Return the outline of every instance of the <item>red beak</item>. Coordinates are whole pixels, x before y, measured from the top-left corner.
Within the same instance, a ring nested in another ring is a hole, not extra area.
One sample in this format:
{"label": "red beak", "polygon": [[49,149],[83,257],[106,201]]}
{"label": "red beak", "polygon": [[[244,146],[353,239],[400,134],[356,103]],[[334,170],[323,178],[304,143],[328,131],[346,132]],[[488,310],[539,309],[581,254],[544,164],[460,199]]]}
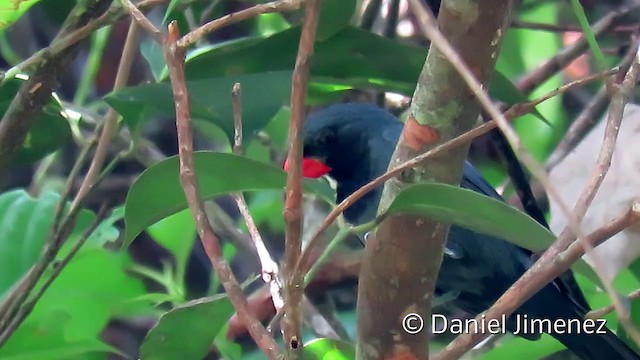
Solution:
{"label": "red beak", "polygon": [[[312,158],[303,158],[302,165],[302,173],[303,177],[310,178],[318,178],[330,172],[332,169],[320,161]],[[288,158],[285,162],[283,167],[286,172],[289,168]]]}

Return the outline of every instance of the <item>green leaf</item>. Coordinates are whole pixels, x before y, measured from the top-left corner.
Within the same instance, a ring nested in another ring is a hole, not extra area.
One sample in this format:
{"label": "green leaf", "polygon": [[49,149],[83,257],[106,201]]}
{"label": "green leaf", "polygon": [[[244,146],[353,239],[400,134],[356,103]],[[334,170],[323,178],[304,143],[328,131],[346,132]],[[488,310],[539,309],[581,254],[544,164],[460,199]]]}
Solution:
{"label": "green leaf", "polygon": [[356,9],[356,0],[325,0],[322,2],[318,22],[317,39],[322,41],[334,35],[348,25]]}
{"label": "green leaf", "polygon": [[[243,133],[246,138],[251,138],[254,132],[263,128],[280,108],[289,101],[291,71],[276,71],[247,75],[229,76],[188,81],[187,85],[191,96],[191,105],[192,117],[206,120],[214,123],[224,131],[231,143],[233,142],[234,128],[231,98],[231,89],[234,83],[238,82],[242,84],[243,122]],[[154,115],[163,115],[175,113],[175,105],[169,82],[152,84],[145,84],[133,87],[128,87],[109,94],[105,97],[105,101],[123,116],[124,120],[130,128],[135,129],[139,127],[140,122]],[[268,83],[268,92],[264,87]]]}
{"label": "green leaf", "polygon": [[[545,251],[557,238],[547,229],[530,217],[505,203],[470,190],[442,183],[424,183],[410,186],[401,191],[392,202],[384,215],[407,213],[428,217],[434,220],[454,224],[481,233],[497,237],[534,252]],[[582,259],[573,265],[573,269],[581,273],[596,283],[601,284],[599,278],[591,268]]]}
{"label": "green leaf", "polygon": [[257,33],[261,36],[268,36],[283,30],[288,29],[290,25],[285,18],[281,14],[277,13],[269,13],[267,14],[263,14],[257,17],[256,20]]}
{"label": "green leaf", "polygon": [[[508,78],[499,72],[497,70],[493,75],[489,92],[492,97],[500,100],[508,104],[525,103],[529,102],[528,98],[521,92],[518,89]],[[535,107],[532,114],[549,126],[551,126],[551,124]]]}
{"label": "green leaf", "polygon": [[591,28],[585,13],[584,9],[578,0],[571,0],[572,7],[578,21],[592,53],[598,64],[601,69],[606,69],[608,66],[604,58],[604,55],[599,45]]}
{"label": "green leaf", "polygon": [[[170,215],[188,207],[179,179],[179,157],[174,156],[155,164],[142,173],[131,186],[125,204],[125,232],[124,246],[128,246],[138,234],[149,226]],[[199,151],[194,153],[194,164],[201,197],[206,200],[228,193],[246,191],[284,189],[286,181],[286,174],[282,170],[263,163],[233,154]],[[333,201],[333,194],[328,191],[325,183],[306,180],[305,190],[314,192],[328,201]]]}
{"label": "green leaf", "polygon": [[[310,95],[313,103],[332,102],[342,92],[354,87],[373,87],[388,91],[396,92],[411,96],[413,92],[427,52],[425,48],[404,44],[352,26],[344,26],[332,35],[316,41],[311,71]],[[293,70],[301,27],[293,27],[268,37],[254,37],[226,43],[191,53],[187,58],[186,75],[188,79],[200,79],[231,74],[245,74],[272,71]],[[529,101],[506,77],[494,74],[490,92],[499,100],[509,104]],[[256,54],[269,54],[269,56],[256,56]],[[278,49],[277,53],[271,50]]]}
{"label": "green leaf", "polygon": [[305,344],[303,354],[303,360],[348,360],[355,359],[355,350],[354,345],[340,340],[329,339],[325,338],[318,339],[315,339]]}
{"label": "green leaf", "polygon": [[[71,130],[68,121],[61,115],[62,107],[58,101],[52,96],[50,102],[44,107],[42,112],[38,115],[26,136],[22,146],[15,155],[13,161],[20,164],[30,163],[40,159],[61,147],[71,139]],[[7,110],[14,96],[16,95],[24,80],[13,79],[0,87],[0,113],[4,114]]]}
{"label": "green leaf", "polygon": [[[507,30],[495,69],[510,79],[519,78],[536,68],[542,63],[556,55],[562,43],[560,34],[554,33],[511,28]],[[524,146],[540,161],[544,160],[562,137],[567,126],[566,112],[561,96],[556,96],[540,104],[536,107],[545,117],[551,123],[552,127],[535,120],[534,115],[526,115],[516,120],[514,126],[520,137]],[[546,22],[555,23],[564,17],[558,9],[563,5],[558,2],[544,2],[535,6],[531,6],[519,13],[519,20],[531,22]],[[562,85],[562,77],[556,76],[549,79],[542,84],[532,93],[527,95],[531,98],[540,97]],[[532,46],[532,44],[544,44],[544,46]]]}
{"label": "green leaf", "polygon": [[179,3],[182,0],[171,0],[171,1],[167,7],[165,14],[163,18],[162,23],[165,24],[170,14],[175,8]]}
{"label": "green leaf", "polygon": [[87,242],[99,246],[101,246],[108,242],[116,241],[120,233],[118,229],[115,227],[115,223],[123,219],[124,217],[124,206],[120,206],[113,209],[110,215],[101,222],[90,237]]}
{"label": "green leaf", "polygon": [[8,27],[18,20],[29,8],[41,0],[0,0],[0,30]]}
{"label": "green leaf", "polygon": [[140,50],[143,56],[147,62],[156,82],[159,82],[162,78],[166,67],[162,49],[158,43],[154,39],[150,38],[144,40],[140,45]]}
{"label": "green leaf", "polygon": [[44,321],[38,324],[32,323],[24,323],[0,350],[0,359],[5,360],[60,360],[86,358],[87,353],[103,352],[101,353],[110,352],[118,353],[118,350],[108,345],[97,339],[88,339],[73,341],[69,341],[65,338],[64,329],[71,318],[68,315],[61,312],[55,312],[49,321]]}
{"label": "green leaf", "polygon": [[151,329],[145,338],[140,348],[141,358],[147,360],[200,359],[204,358],[216,336],[223,328],[235,310],[227,297],[219,297],[198,299],[177,307],[163,315],[156,326]]}
{"label": "green leaf", "polygon": [[[330,83],[344,85],[354,84],[388,89],[410,95],[413,91],[426,54],[425,48],[409,46],[351,26],[347,26],[323,41],[316,41],[311,71],[312,81],[322,77],[322,83]],[[187,61],[186,74],[188,79],[199,79],[220,76],[227,74],[242,74],[289,70],[294,68],[301,27],[293,27],[265,38],[250,38],[191,54]],[[269,54],[269,56],[256,56],[256,54]],[[278,49],[277,53],[271,50]]]}
{"label": "green leaf", "polygon": [[214,344],[216,348],[221,355],[221,358],[227,360],[242,360],[242,346],[239,344],[227,339],[227,334],[229,325],[228,322],[218,334],[214,340]]}
{"label": "green leaf", "polygon": [[147,303],[129,301],[146,293],[141,281],[130,276],[125,269],[131,262],[126,253],[112,253],[96,247],[83,247],[64,269],[37,303],[33,311],[18,330],[0,350],[0,359],[57,359],[86,358],[88,352],[105,352],[114,350],[98,341],[99,336],[112,317],[127,317],[144,315],[150,312]]}
{"label": "green leaf", "polygon": [[[23,190],[19,189],[0,194],[0,246],[0,293],[0,297],[33,265],[40,255],[52,224],[55,210],[60,198],[58,194],[49,192],[43,194],[37,199],[30,196]],[[82,211],[71,235],[69,241],[73,242],[93,220],[95,216],[89,211]]]}
{"label": "green leaf", "polygon": [[196,233],[196,228],[190,211],[186,209],[161,220],[148,228],[149,235],[157,242],[172,253],[176,260],[177,274],[184,274],[190,252],[194,242]]}

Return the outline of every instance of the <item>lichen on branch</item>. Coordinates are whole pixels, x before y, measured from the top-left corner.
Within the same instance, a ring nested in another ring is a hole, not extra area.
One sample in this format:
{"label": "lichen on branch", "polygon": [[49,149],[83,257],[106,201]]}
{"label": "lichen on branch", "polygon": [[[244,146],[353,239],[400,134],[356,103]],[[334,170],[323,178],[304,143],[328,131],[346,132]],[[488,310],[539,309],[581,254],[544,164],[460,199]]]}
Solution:
{"label": "lichen on branch", "polygon": [[[512,4],[511,0],[444,0],[440,10],[437,27],[421,16],[422,25],[432,42],[412,100],[411,111],[391,161],[390,168],[427,151],[473,128],[477,121],[480,107],[473,92],[445,54],[439,50],[447,41],[457,51],[458,59],[487,90],[505,30],[510,19]],[[428,330],[411,335],[402,329],[402,318],[410,312],[420,314],[424,320],[429,319],[431,300],[449,227],[444,224],[414,216],[403,215],[386,218],[381,224],[375,236],[368,241],[361,269],[358,299],[358,359],[428,358]],[[452,149],[388,181],[381,200],[380,209],[385,209],[402,188],[415,183],[429,181],[459,184],[468,149],[468,145]],[[425,11],[420,1],[410,1],[414,12],[419,15]]]}

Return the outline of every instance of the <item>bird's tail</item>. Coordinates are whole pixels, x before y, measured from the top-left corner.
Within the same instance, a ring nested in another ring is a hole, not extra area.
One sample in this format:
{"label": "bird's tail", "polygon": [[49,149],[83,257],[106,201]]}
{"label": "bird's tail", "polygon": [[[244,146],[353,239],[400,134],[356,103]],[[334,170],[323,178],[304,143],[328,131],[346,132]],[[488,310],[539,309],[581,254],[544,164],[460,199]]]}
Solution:
{"label": "bird's tail", "polygon": [[571,351],[583,360],[600,360],[604,359],[629,360],[636,360],[640,359],[640,355],[608,329],[604,326],[603,333],[596,334],[578,333],[553,334],[556,339],[562,343]]}
{"label": "bird's tail", "polygon": [[[552,293],[546,289],[534,296],[531,300],[549,301],[553,306],[544,306],[544,319],[558,319],[553,322],[555,328],[548,332],[582,360],[601,360],[605,359],[628,360],[640,360],[640,354],[633,349],[619,338],[607,327],[604,319],[584,319],[585,311],[568,297],[560,295],[556,292]],[[535,314],[542,315],[538,306],[536,309],[529,308],[529,314]],[[531,306],[532,302],[526,302],[525,307]]]}

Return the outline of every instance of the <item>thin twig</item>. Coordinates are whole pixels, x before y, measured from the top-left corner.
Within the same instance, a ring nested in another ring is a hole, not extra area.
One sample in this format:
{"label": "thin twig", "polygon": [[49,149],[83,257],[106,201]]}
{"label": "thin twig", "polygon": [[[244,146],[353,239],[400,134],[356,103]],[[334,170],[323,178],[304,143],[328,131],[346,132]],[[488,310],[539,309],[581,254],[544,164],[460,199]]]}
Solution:
{"label": "thin twig", "polygon": [[[609,99],[609,95],[606,88],[602,87],[591,100],[574,121],[569,128],[561,141],[556,147],[546,162],[546,170],[549,171],[564,159],[597,123],[601,115],[605,110]],[[639,43],[637,37],[631,47],[617,68],[623,69],[627,69],[635,59]]]}
{"label": "thin twig", "polygon": [[233,86],[231,94],[232,94],[232,102],[234,125],[234,130],[235,128],[234,137],[233,152],[237,154],[243,154],[243,135],[242,114],[241,91],[241,84],[236,82]]}
{"label": "thin twig", "polygon": [[[558,275],[560,272],[549,273],[549,269],[556,269],[555,263],[558,259],[559,254],[566,250],[576,238],[568,225],[554,243],[523,276],[506,291],[491,308],[482,314],[484,320],[499,319],[504,315],[509,316],[525,301]],[[624,106],[628,100],[640,68],[640,59],[636,59],[632,65],[622,85],[617,90],[611,104],[605,135],[594,173],[575,206],[575,217],[583,217],[610,164]],[[441,352],[436,359],[440,360],[451,359],[456,359],[483,340],[488,334],[475,333],[460,335]],[[621,324],[625,324],[623,320],[625,311],[621,311],[620,316]],[[613,298],[614,304],[618,303],[616,294]],[[580,245],[580,252],[585,249]],[[565,266],[562,271],[567,270]]]}
{"label": "thin twig", "polygon": [[[4,83],[6,80],[14,78],[18,74],[24,72],[28,72],[33,68],[39,66],[52,57],[65,51],[82,40],[89,36],[98,29],[113,23],[127,15],[128,10],[114,3],[104,14],[72,32],[61,37],[57,37],[49,46],[38,51],[17,65],[12,67],[3,74],[0,84]],[[166,4],[170,0],[143,0],[137,6],[138,9],[145,11],[159,5]]]}
{"label": "thin twig", "polygon": [[[41,62],[33,75],[20,88],[0,122],[0,154],[0,174],[9,162],[13,153],[22,143],[35,117],[50,98],[52,88],[57,84],[58,76],[75,56],[77,52],[77,46],[64,53],[58,53],[49,57],[47,62]],[[19,312],[24,300],[31,293],[47,267],[55,257],[70,231],[69,226],[62,226],[46,243],[44,252],[38,260],[20,280],[16,286],[0,305],[0,330],[13,320],[15,315]],[[71,32],[78,28],[83,27],[101,14],[110,3],[104,1],[93,2],[89,7],[79,5],[75,7],[54,39],[53,43],[64,34]],[[5,80],[14,76],[5,74]],[[75,222],[70,221],[72,227]]]}
{"label": "thin twig", "polygon": [[251,311],[245,295],[223,255],[219,241],[207,219],[199,192],[193,157],[193,142],[191,124],[190,101],[184,73],[184,64],[185,50],[175,45],[180,35],[177,24],[174,20],[168,27],[167,39],[164,44],[164,54],[168,69],[175,103],[180,165],[180,180],[188,203],[196,224],[199,235],[206,253],[228,296],[235,308],[239,317],[245,324],[249,332],[256,343],[269,359],[277,359],[279,354],[278,346],[273,337],[256,318]]}
{"label": "thin twig", "polygon": [[199,39],[216,30],[222,27],[258,16],[258,15],[277,12],[293,11],[299,9],[304,0],[280,0],[262,4],[258,4],[246,9],[233,13],[224,16],[209,22],[188,33],[178,40],[176,46],[185,49],[196,43]]}
{"label": "thin twig", "polygon": [[162,35],[159,29],[155,27],[147,17],[129,0],[120,0],[120,3],[127,9],[131,16],[134,22],[138,24],[142,28],[153,37],[156,42],[161,43],[162,39]]}
{"label": "thin twig", "polygon": [[[614,304],[609,305],[602,308],[591,311],[585,315],[585,319],[597,319],[602,318],[606,315],[614,311],[615,309]],[[640,298],[640,288],[626,295],[627,300],[634,300]]]}
{"label": "thin twig", "polygon": [[[584,36],[581,39],[559,51],[555,56],[548,60],[540,66],[527,74],[517,83],[517,88],[525,94],[528,94],[588,50],[589,46]],[[592,30],[595,37],[599,36],[611,29],[624,16],[637,7],[637,5],[632,6],[623,7],[610,12],[593,25]]]}
{"label": "thin twig", "polygon": [[[73,207],[79,206],[80,202],[85,198],[89,190],[94,184],[96,178],[100,173],[106,157],[111,139],[117,127],[118,114],[113,108],[109,108],[104,120],[105,124],[102,130],[95,153],[88,171],[72,204]],[[117,73],[113,88],[114,92],[126,86],[137,48],[137,37],[139,28],[136,22],[131,21],[124,46],[123,52]]]}
{"label": "thin twig", "polygon": [[[616,98],[619,103],[614,112],[612,107],[610,114],[615,113],[615,119],[610,116],[601,153],[602,160],[609,159],[599,167],[598,176],[593,178],[592,186],[587,186],[573,213],[565,203],[557,190],[550,181],[548,174],[544,169],[523,146],[518,135],[503,116],[484,91],[472,72],[464,64],[457,53],[439,31],[432,15],[420,4],[414,7],[423,29],[432,41],[432,44],[438,47],[457,70],[474,93],[487,112],[497,120],[498,126],[520,159],[527,167],[532,174],[543,186],[551,198],[553,198],[568,218],[570,224],[565,231],[570,231],[577,235],[579,242],[584,236],[580,227],[581,220],[597,191],[609,167],[618,132],[624,106],[629,99],[631,90],[637,80],[640,63],[640,53],[637,58],[639,62],[634,63],[628,73],[622,86],[618,86],[618,93],[623,95]],[[613,301],[620,315],[621,323],[625,324],[624,319],[630,316],[619,301],[619,297],[610,281],[603,273],[602,259],[595,252],[591,257],[595,265],[594,269],[603,282],[605,289]],[[640,338],[640,332],[630,325],[628,329],[630,336]],[[589,243],[583,242],[587,252],[592,249]],[[418,4],[412,0],[411,4]],[[610,126],[616,124],[615,128]],[[582,204],[580,200],[585,200]]]}
{"label": "thin twig", "polygon": [[[581,26],[577,25],[565,25],[559,24],[537,23],[518,20],[512,20],[510,27],[515,29],[538,30],[557,33],[568,32],[582,32]],[[620,25],[622,26],[617,26],[611,30],[615,32],[622,33],[632,33],[638,31],[638,26],[634,25]]]}
{"label": "thin twig", "polygon": [[295,267],[301,256],[302,242],[302,154],[303,149],[301,136],[305,113],[305,107],[304,103],[307,93],[307,86],[309,77],[310,63],[313,53],[321,0],[307,0],[305,4],[305,13],[294,70],[292,75],[291,116],[288,137],[290,144],[287,159],[290,165],[287,175],[285,202],[283,214],[285,222],[285,251],[282,266],[283,274],[285,278],[284,294],[285,302],[284,306],[285,316],[282,322],[283,335],[287,348],[286,354],[292,359],[298,359],[302,356],[301,315],[301,301],[304,293],[303,278],[299,272],[295,271]]}
{"label": "thin twig", "polygon": [[602,86],[572,123],[560,142],[549,156],[545,166],[546,170],[550,172],[557,165],[577,146],[586,135],[597,123],[601,115],[606,109],[609,100],[609,96],[606,87]]}
{"label": "thin twig", "polygon": [[[277,263],[273,260],[251,215],[243,193],[234,193],[233,197],[244,220],[256,250],[261,266],[262,280],[268,284],[274,307],[278,311],[283,308],[284,304],[281,293],[282,287],[279,278],[279,269]],[[243,138],[242,134],[243,130],[242,119],[241,92],[241,87],[240,83],[234,83],[232,90],[232,99],[234,123],[234,142],[233,149],[236,154],[242,154],[243,150],[242,140]]]}

